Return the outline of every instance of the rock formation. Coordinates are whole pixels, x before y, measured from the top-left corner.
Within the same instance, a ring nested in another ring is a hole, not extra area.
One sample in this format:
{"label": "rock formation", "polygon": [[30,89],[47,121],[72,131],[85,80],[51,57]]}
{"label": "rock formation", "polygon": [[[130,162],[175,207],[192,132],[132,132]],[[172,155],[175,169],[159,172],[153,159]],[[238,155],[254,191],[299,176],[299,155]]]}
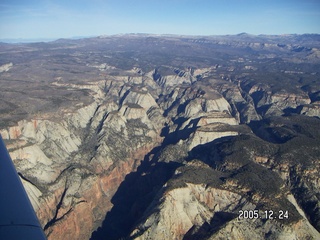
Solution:
{"label": "rock formation", "polygon": [[[172,36],[127,35],[77,40],[63,40],[41,45],[4,45],[0,55],[5,63],[0,70],[1,99],[0,110],[1,122],[0,131],[46,234],[49,239],[227,239],[316,239],[320,237],[319,166],[320,147],[319,92],[319,61],[314,57],[320,46],[317,36],[255,36],[248,35],[207,37],[201,38]],[[241,218],[241,211],[259,215]],[[23,59],[16,51],[15,47],[26,53]]]}

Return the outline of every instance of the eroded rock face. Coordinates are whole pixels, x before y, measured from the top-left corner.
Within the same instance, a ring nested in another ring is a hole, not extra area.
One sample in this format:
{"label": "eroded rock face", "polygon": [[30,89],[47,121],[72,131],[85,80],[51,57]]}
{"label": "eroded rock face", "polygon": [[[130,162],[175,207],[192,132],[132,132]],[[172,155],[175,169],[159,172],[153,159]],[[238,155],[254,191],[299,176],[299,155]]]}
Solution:
{"label": "eroded rock face", "polygon": [[142,225],[132,232],[131,236],[133,237],[137,236],[136,239],[148,239],[152,238],[167,239],[182,239],[192,227],[198,226],[199,227],[211,220],[215,212],[225,211],[228,209],[232,209],[241,202],[241,196],[230,192],[221,190],[219,189],[207,188],[201,185],[187,184],[187,187],[175,189],[164,193],[163,198],[160,199],[161,204],[159,207],[158,211],[149,216]]}
{"label": "eroded rock face", "polygon": [[209,124],[196,130],[190,137],[188,141],[189,143],[189,150],[191,150],[195,147],[199,145],[202,145],[215,140],[223,137],[234,136],[240,134],[236,131],[224,131],[221,126],[223,124]]}
{"label": "eroded rock face", "polygon": [[[243,187],[237,190],[237,185],[230,182],[222,183],[221,178],[225,174],[212,171],[210,167],[197,160],[190,162],[183,167],[177,169],[175,173],[175,177],[160,191],[158,196],[151,204],[140,224],[131,232],[131,237],[135,239],[167,238],[172,239],[181,239],[185,238],[196,239],[232,239],[239,238],[248,239],[254,237],[257,239],[263,239],[267,236],[279,239],[285,239],[289,236],[295,239],[304,238],[316,238],[320,236],[306,218],[297,219],[290,221],[287,219],[282,220],[260,219],[261,218],[253,219],[238,218],[240,211],[249,211],[259,208],[255,199],[249,196],[245,197],[239,191],[244,191]],[[197,174],[202,174],[202,180],[206,178],[207,185],[198,183]],[[264,211],[259,210],[258,215],[263,217]],[[204,176],[211,173],[212,175]],[[294,215],[293,211],[290,212]]]}
{"label": "eroded rock face", "polygon": [[[90,237],[92,230],[96,228],[103,218],[105,214],[112,206],[111,199],[126,175],[135,170],[142,158],[156,145],[161,141],[156,126],[148,117],[147,111],[156,104],[154,99],[147,93],[142,93],[142,97],[147,96],[149,101],[142,101],[140,95],[135,92],[126,97],[133,103],[124,102],[120,108],[112,102],[97,102],[79,109],[74,113],[64,113],[62,121],[58,122],[47,119],[39,119],[28,121],[20,121],[17,126],[10,127],[1,131],[3,138],[8,141],[8,149],[17,168],[22,174],[25,186],[34,207],[49,239],[65,239],[67,235],[72,239],[85,239]],[[137,104],[142,103],[143,107]]]}
{"label": "eroded rock face", "polygon": [[[169,239],[287,239],[318,239],[320,230],[319,181],[320,134],[319,129],[319,85],[316,80],[320,74],[316,72],[307,72],[318,68],[314,55],[319,47],[304,47],[297,44],[283,44],[283,37],[267,39],[242,34],[230,40],[225,37],[196,39],[190,38],[135,36],[96,38],[72,45],[58,41],[36,53],[28,50],[30,46],[21,46],[28,58],[28,65],[23,60],[0,66],[0,86],[4,89],[0,97],[0,131],[46,234],[49,239]],[[289,219],[238,219],[240,210],[248,211],[257,210],[261,215],[266,211],[288,211]],[[9,48],[10,60],[16,53]]]}
{"label": "eroded rock face", "polygon": [[301,110],[300,113],[301,114],[309,116],[313,116],[320,117],[320,103],[318,102],[313,103],[315,104],[309,105],[304,105]]}

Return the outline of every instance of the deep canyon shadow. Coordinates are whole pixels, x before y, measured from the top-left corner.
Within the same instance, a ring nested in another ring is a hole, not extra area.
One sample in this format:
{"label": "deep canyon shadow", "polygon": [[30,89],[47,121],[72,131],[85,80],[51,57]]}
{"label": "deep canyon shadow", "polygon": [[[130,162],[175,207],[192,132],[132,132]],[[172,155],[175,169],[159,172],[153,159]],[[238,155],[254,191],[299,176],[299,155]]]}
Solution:
{"label": "deep canyon shadow", "polygon": [[[91,240],[114,239],[130,239],[129,235],[133,229],[141,220],[147,209],[163,186],[173,175],[176,169],[184,164],[179,161],[173,161],[167,162],[159,161],[162,152],[168,145],[175,144],[181,139],[186,139],[196,130],[199,119],[196,119],[190,122],[190,127],[170,133],[164,128],[161,135],[165,137],[160,146],[156,147],[146,155],[136,171],[128,174],[120,185],[117,191],[111,200],[113,207],[106,215],[101,227],[92,233]],[[197,155],[194,150],[189,153],[189,158],[187,155],[185,160],[190,160],[190,155]],[[206,146],[202,146],[200,151],[206,149]],[[215,140],[210,146],[210,147],[216,143]],[[205,158],[201,160],[205,162]],[[180,121],[181,119],[176,120]]]}
{"label": "deep canyon shadow", "polygon": [[113,207],[107,214],[102,224],[102,226],[92,233],[91,240],[112,239],[126,239],[135,226],[141,218],[159,191],[163,186],[173,175],[176,169],[182,165],[181,163],[173,161],[167,162],[158,161],[161,153],[168,145],[175,144],[182,139],[187,139],[191,133],[195,131],[197,127],[197,123],[200,118],[194,120],[190,122],[187,128],[180,130],[179,128],[186,119],[180,118],[174,122],[179,126],[177,131],[169,133],[169,126],[165,126],[162,130],[161,136],[165,137],[161,145],[151,150],[144,158],[136,172],[129,173],[119,187],[117,191],[111,200]]}
{"label": "deep canyon shadow", "polygon": [[117,190],[111,201],[114,206],[107,214],[103,222],[102,226],[92,233],[91,240],[112,239],[124,239],[129,235],[132,230],[132,228],[141,217],[154,198],[157,193],[169,178],[173,175],[175,171],[181,164],[174,162],[164,163],[166,162],[157,162],[157,154],[151,159],[149,159],[152,155],[160,151],[161,146],[155,148],[148,154],[147,154],[136,172],[128,174]]}

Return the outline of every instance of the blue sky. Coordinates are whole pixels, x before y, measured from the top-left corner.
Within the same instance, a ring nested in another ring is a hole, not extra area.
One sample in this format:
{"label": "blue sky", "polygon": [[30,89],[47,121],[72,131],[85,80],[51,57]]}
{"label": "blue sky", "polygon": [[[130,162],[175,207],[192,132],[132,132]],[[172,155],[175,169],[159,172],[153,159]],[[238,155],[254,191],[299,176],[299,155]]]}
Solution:
{"label": "blue sky", "polygon": [[320,0],[200,0],[82,0],[0,0],[0,39],[9,38],[65,38],[79,36],[86,36],[107,35],[125,33],[181,34],[188,35],[210,35],[233,34],[244,32],[256,34],[320,33]]}

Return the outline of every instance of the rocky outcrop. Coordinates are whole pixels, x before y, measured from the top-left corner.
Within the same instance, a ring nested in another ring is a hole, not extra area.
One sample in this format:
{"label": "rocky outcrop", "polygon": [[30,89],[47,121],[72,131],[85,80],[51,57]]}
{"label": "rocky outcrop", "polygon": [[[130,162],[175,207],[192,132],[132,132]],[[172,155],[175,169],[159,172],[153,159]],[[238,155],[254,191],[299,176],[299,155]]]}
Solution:
{"label": "rocky outcrop", "polygon": [[307,93],[298,89],[274,89],[270,86],[265,84],[257,83],[253,81],[248,81],[244,80],[240,85],[246,96],[251,98],[256,108],[260,115],[265,116],[278,116],[282,115],[288,111],[296,111],[301,106],[312,103]]}
{"label": "rocky outcrop", "polygon": [[[184,84],[190,84],[196,81],[196,76],[194,76],[194,71],[190,70],[192,69],[184,70],[176,69],[172,69],[172,72],[176,74],[172,75],[169,75],[161,76],[161,73],[157,71],[156,70],[153,74],[155,80],[159,85],[163,87],[167,87],[179,85]],[[195,73],[203,73],[201,70],[197,72]]]}
{"label": "rocky outcrop", "polygon": [[236,130],[232,131],[229,131],[232,129],[229,129],[227,124],[215,123],[211,123],[213,124],[208,124],[199,128],[193,133],[191,135],[188,140],[189,148],[191,151],[194,147],[211,142],[215,140],[223,137],[234,136],[239,134]]}
{"label": "rocky outcrop", "polygon": [[5,64],[0,66],[0,73],[9,71],[12,67],[13,65],[12,61],[11,63]]}
{"label": "rocky outcrop", "polygon": [[160,200],[161,204],[158,208],[158,211],[153,213],[146,219],[144,223],[131,233],[131,236],[137,239],[148,239],[152,238],[167,239],[183,239],[189,230],[197,226],[199,227],[208,222],[212,219],[214,212],[227,211],[227,209],[234,209],[241,201],[241,196],[227,191],[212,188],[208,188],[204,185],[196,185],[187,183],[187,187],[180,188],[165,192]]}
{"label": "rocky outcrop", "polygon": [[241,123],[249,123],[250,121],[259,120],[261,119],[261,117],[257,112],[253,101],[250,97],[249,99],[248,96],[240,87],[236,87],[234,84],[230,84],[224,83],[223,84],[219,84],[217,87],[219,91],[229,103],[230,105],[232,115]]}
{"label": "rocky outcrop", "polygon": [[124,97],[122,104],[128,103],[137,104],[144,108],[146,111],[150,109],[152,107],[158,107],[158,106],[153,97],[148,92],[146,88],[138,89],[133,88],[133,89],[128,90],[128,94]]}
{"label": "rocky outcrop", "polygon": [[303,105],[300,111],[300,115],[301,114],[308,116],[313,116],[320,117],[320,103],[318,102],[314,102],[313,104],[305,105]]}

